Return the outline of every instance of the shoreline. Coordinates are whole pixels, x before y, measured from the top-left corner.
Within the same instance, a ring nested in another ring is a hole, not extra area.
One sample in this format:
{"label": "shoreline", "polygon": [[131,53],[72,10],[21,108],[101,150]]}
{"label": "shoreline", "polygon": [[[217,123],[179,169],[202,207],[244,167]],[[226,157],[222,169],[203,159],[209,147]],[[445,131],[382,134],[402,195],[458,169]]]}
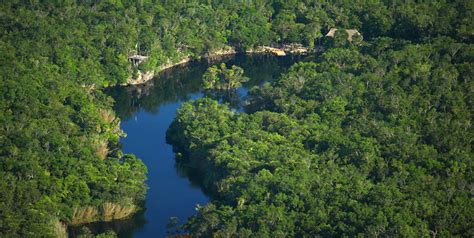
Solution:
{"label": "shoreline", "polygon": [[247,50],[244,52],[237,52],[234,47],[224,48],[198,58],[192,58],[188,56],[184,56],[177,62],[173,63],[169,61],[169,62],[163,65],[159,66],[157,70],[144,71],[139,71],[138,79],[134,79],[132,76],[128,78],[126,83],[119,84],[119,86],[129,86],[140,85],[145,83],[151,80],[160,73],[168,69],[181,65],[189,63],[194,60],[205,59],[235,55],[239,53],[252,54],[271,54],[278,57],[281,57],[289,55],[307,55],[311,50],[307,48],[300,45],[283,45],[283,47],[275,48],[277,47],[264,46],[260,46],[253,49]]}

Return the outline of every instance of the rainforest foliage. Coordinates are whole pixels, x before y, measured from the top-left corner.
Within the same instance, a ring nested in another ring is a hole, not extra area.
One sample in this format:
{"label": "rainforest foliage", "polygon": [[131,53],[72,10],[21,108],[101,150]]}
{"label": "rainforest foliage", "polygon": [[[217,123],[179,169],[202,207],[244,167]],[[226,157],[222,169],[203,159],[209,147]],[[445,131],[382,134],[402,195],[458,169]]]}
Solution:
{"label": "rainforest foliage", "polygon": [[[151,70],[184,57],[197,58],[228,46],[244,51],[262,45],[297,43],[313,48],[325,42],[323,36],[333,27],[359,30],[365,38],[360,49],[348,42],[342,30],[326,45],[333,47],[312,63],[299,64],[278,81],[253,92],[247,114],[236,114],[208,99],[184,105],[171,131],[170,138],[186,156],[187,162],[203,170],[207,187],[214,191],[217,201],[200,209],[200,214],[191,220],[189,229],[197,234],[309,235],[370,234],[418,235],[471,234],[468,225],[472,223],[472,149],[472,58],[473,2],[468,0],[427,2],[368,1],[355,3],[351,1],[262,0],[250,1],[210,0],[167,0],[47,1],[5,0],[0,5],[0,178],[0,237],[49,237],[61,234],[64,225],[100,220],[108,220],[131,214],[144,197],[146,169],[141,161],[132,155],[123,155],[119,148],[119,120],[111,110],[112,101],[98,89],[124,82],[139,70]],[[136,67],[127,60],[132,53],[150,57]]]}
{"label": "rainforest foliage", "polygon": [[[472,40],[452,33],[434,33],[433,29],[422,32],[415,24],[400,26],[395,23],[384,30],[372,26],[372,31],[386,36],[369,38],[358,47],[346,40],[347,35],[337,38],[325,45],[332,47],[309,62],[297,64],[277,81],[258,87],[251,91],[245,113],[238,113],[208,98],[190,102],[183,105],[168,132],[168,139],[179,153],[179,163],[201,172],[203,184],[213,197],[213,202],[198,209],[198,214],[189,220],[185,228],[196,236],[241,237],[388,236],[418,237],[423,236],[471,236],[474,213],[472,186],[473,180],[472,149],[474,134],[471,123],[474,97]],[[365,31],[366,36],[372,36],[370,31]]]}
{"label": "rainforest foliage", "polygon": [[446,38],[432,39],[431,43],[399,45],[387,38],[382,38],[359,50],[352,48],[336,48],[328,50],[313,62],[298,63],[277,81],[251,91],[247,113],[237,113],[213,100],[206,98],[186,103],[179,109],[177,117],[168,132],[168,138],[182,155],[180,162],[201,172],[204,185],[211,193],[215,201],[199,209],[198,214],[189,221],[186,227],[196,236],[241,237],[287,237],[392,236],[415,237],[462,235],[471,238],[474,213],[472,187],[473,180],[472,147],[474,132],[471,124],[473,99],[472,46]]}
{"label": "rainforest foliage", "polygon": [[[312,49],[328,31],[331,27],[358,29],[366,39],[381,36],[390,36],[407,39],[418,39],[440,35],[448,35],[463,41],[472,40],[473,23],[472,18],[473,1],[461,0],[450,3],[446,1],[417,3],[400,1],[366,1],[355,4],[351,1],[262,0],[146,0],[68,1],[42,1],[6,0],[1,3],[1,15],[3,51],[17,50],[13,57],[49,62],[59,67],[62,74],[70,76],[78,83],[88,86],[106,86],[124,82],[139,69],[150,70],[158,68],[162,65],[188,56],[196,58],[213,52],[229,45],[241,50],[250,49],[256,46],[286,43],[301,43]],[[137,68],[128,62],[128,57],[133,54],[148,55],[148,59]]]}

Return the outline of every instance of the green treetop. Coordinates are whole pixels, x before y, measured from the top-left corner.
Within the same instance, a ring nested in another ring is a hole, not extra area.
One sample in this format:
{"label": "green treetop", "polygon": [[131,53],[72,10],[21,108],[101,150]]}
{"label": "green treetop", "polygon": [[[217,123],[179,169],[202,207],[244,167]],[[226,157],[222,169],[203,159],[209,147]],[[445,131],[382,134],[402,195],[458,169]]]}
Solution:
{"label": "green treetop", "polygon": [[228,91],[229,93],[233,91],[242,85],[242,83],[246,82],[250,79],[244,76],[244,70],[240,67],[234,65],[230,67],[232,68],[227,68],[226,64],[222,63],[219,68],[215,65],[209,68],[203,76],[203,88],[207,90]]}

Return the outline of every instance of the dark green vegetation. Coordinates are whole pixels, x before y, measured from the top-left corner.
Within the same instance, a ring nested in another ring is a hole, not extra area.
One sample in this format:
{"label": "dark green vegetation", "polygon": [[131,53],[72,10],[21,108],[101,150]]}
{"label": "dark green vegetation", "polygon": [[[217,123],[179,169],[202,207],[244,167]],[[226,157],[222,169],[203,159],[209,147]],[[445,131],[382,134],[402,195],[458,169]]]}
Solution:
{"label": "dark green vegetation", "polygon": [[[472,192],[473,175],[472,170],[472,145],[474,134],[471,126],[473,90],[472,46],[440,37],[428,44],[391,47],[385,44],[388,39],[381,39],[360,52],[355,49],[331,49],[318,58],[318,62],[299,63],[277,81],[254,90],[250,99],[249,113],[233,113],[227,107],[209,99],[202,99],[184,104],[169,131],[169,139],[185,157],[180,161],[202,172],[204,186],[213,193],[215,201],[199,210],[199,214],[188,222],[187,228],[195,235],[209,237],[213,234],[218,236],[257,237],[366,235],[371,236],[402,236],[409,237],[461,235],[471,238],[474,214]],[[378,47],[383,47],[383,53],[374,53]]]}
{"label": "dark green vegetation", "polygon": [[[1,17],[0,70],[0,237],[55,237],[65,233],[65,224],[76,224],[98,220],[107,220],[126,217],[136,210],[145,193],[144,181],[146,169],[140,160],[131,155],[123,156],[118,148],[120,132],[118,119],[111,110],[112,101],[99,91],[90,91],[82,86],[84,80],[100,80],[100,75],[95,73],[94,68],[99,62],[90,61],[84,65],[80,54],[63,52],[73,48],[65,37],[59,35],[62,29],[43,23],[54,18],[40,17],[41,11],[30,11],[25,8],[10,10],[3,8]],[[79,29],[70,26],[70,31]],[[67,56],[69,61],[61,62]],[[79,42],[80,36],[73,39]]]}
{"label": "dark green vegetation", "polygon": [[[394,36],[398,38],[415,39],[439,35],[450,35],[462,40],[472,40],[472,1],[457,1],[453,3],[432,3],[414,4],[370,1],[354,4],[350,1],[337,3],[295,0],[219,1],[190,0],[164,1],[141,0],[91,1],[41,1],[35,2],[15,0],[2,1],[1,12],[2,36],[3,42],[2,53],[11,56],[2,60],[30,60],[31,66],[36,60],[40,63],[46,61],[59,67],[62,74],[73,78],[76,83],[88,86],[94,85],[98,87],[122,83],[137,70],[126,60],[130,55],[137,53],[151,57],[138,67],[144,70],[151,70],[171,61],[177,61],[184,56],[199,57],[213,52],[229,45],[241,50],[250,49],[258,45],[266,45],[276,43],[301,43],[312,48],[331,27],[359,29],[365,38],[380,36]],[[16,54],[12,53],[13,48],[20,50]]]}
{"label": "dark green vegetation", "polygon": [[[254,92],[250,110],[253,114],[233,114],[209,100],[189,104],[182,109],[170,136],[189,158],[189,162],[206,171],[205,183],[220,200],[200,210],[200,214],[190,222],[190,230],[202,236],[214,231],[245,234],[331,235],[360,233],[406,235],[468,234],[468,225],[472,223],[472,164],[472,62],[473,1],[410,3],[387,1],[324,3],[291,0],[231,1],[39,1],[5,0],[0,5],[0,211],[0,236],[13,237],[53,236],[65,232],[62,225],[117,218],[131,214],[143,198],[145,169],[141,161],[130,155],[123,156],[119,148],[119,121],[110,110],[112,102],[98,89],[124,82],[137,70],[126,58],[133,53],[151,56],[138,69],[150,70],[185,56],[200,57],[230,45],[242,50],[265,44],[301,43],[312,49],[331,27],[359,29],[369,43],[362,52],[357,49],[337,49],[326,52],[319,62],[299,65],[279,81]],[[328,45],[352,48],[341,30]],[[385,35],[392,38],[372,39]]]}
{"label": "dark green vegetation", "polygon": [[[182,155],[179,162],[201,171],[204,186],[213,195],[213,202],[201,208],[185,227],[197,236],[240,237],[331,236],[392,236],[415,237],[460,235],[471,238],[474,234],[472,228],[474,213],[472,186],[473,182],[472,150],[474,134],[471,124],[474,98],[473,71],[473,50],[471,40],[451,31],[443,33],[419,29],[420,24],[387,26],[385,33],[400,31],[400,36],[371,38],[359,48],[348,43],[342,34],[329,44],[333,47],[310,62],[297,64],[277,81],[254,89],[248,99],[247,113],[235,113],[226,106],[206,98],[184,104],[168,133],[168,138]],[[365,34],[383,34],[382,30],[374,27]],[[445,20],[442,15],[435,15],[440,22]],[[446,36],[429,37],[438,33]]]}

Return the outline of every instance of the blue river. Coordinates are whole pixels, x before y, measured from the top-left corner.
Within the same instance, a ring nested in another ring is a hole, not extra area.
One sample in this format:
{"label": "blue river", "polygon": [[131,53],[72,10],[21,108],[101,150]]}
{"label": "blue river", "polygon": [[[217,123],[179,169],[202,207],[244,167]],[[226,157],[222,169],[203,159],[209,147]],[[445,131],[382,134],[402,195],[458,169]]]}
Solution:
{"label": "blue river", "polygon": [[176,166],[174,153],[171,145],[166,142],[166,131],[176,115],[177,110],[183,102],[204,96],[201,87],[202,75],[210,65],[223,63],[242,67],[250,81],[238,89],[239,101],[233,107],[240,111],[246,95],[249,89],[277,78],[300,58],[290,56],[278,57],[263,55],[246,56],[238,55],[213,61],[204,60],[173,68],[164,72],[145,84],[136,86],[110,88],[106,93],[114,98],[115,102],[114,110],[121,119],[121,128],[128,135],[121,139],[123,153],[133,153],[144,162],[148,168],[147,183],[148,189],[143,211],[129,220],[89,224],[88,228],[94,233],[98,233],[111,230],[117,233],[119,237],[165,237],[170,234],[169,224],[172,218],[181,225],[191,216],[195,214],[197,204],[204,205],[211,200],[199,186],[199,181],[189,178],[186,172]]}

